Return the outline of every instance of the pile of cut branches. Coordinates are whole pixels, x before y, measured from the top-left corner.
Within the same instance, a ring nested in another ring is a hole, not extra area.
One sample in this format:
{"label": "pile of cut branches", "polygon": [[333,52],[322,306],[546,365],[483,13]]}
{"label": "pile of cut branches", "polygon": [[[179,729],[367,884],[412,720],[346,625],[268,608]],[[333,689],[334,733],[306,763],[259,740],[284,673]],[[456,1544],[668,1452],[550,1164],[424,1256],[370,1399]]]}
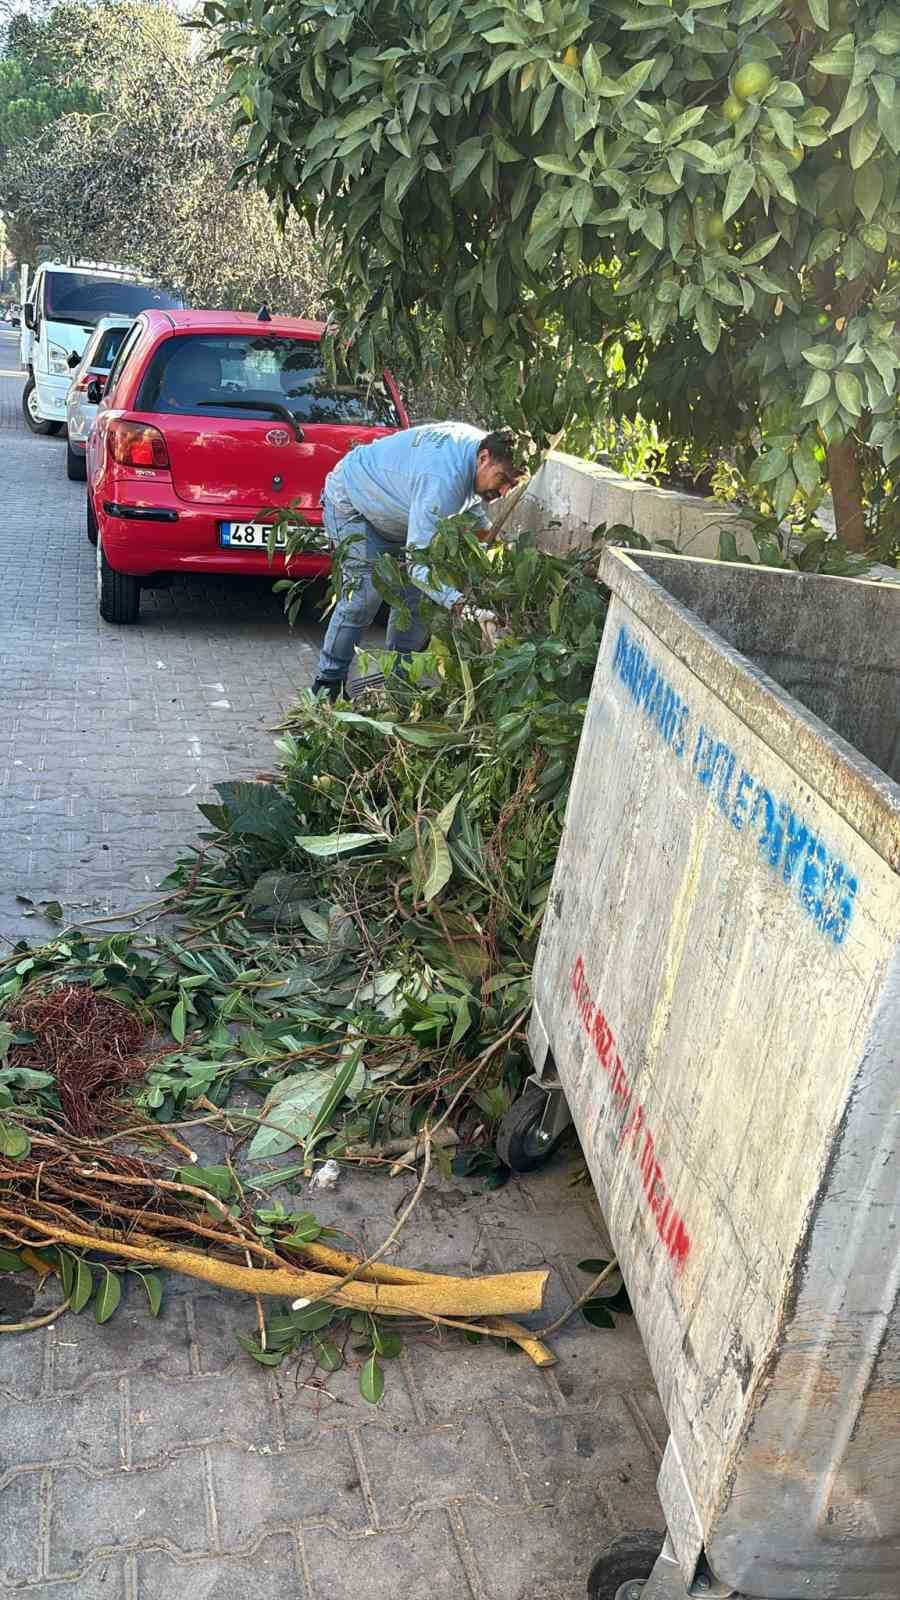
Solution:
{"label": "pile of cut branches", "polygon": [[[312,1169],[316,1158],[391,1164],[410,1172],[419,1158],[497,1183],[505,1176],[493,1150],[493,1129],[521,1087],[531,968],[605,612],[592,550],[553,558],[526,541],[485,547],[461,517],[445,524],[430,553],[432,575],[498,615],[504,633],[496,652],[486,653],[477,624],[455,625],[435,606],[430,647],[404,668],[382,656],[382,680],[351,704],[300,698],[275,740],[281,769],[273,778],[218,785],[218,804],[201,807],[209,826],[192,857],[177,864],[162,911],[178,911],[179,936],[150,932],[147,923],[97,939],[70,929],[40,948],[18,947],[0,968],[0,1235],[15,1251],[53,1248],[66,1300],[112,1314],[120,1271],[172,1267],[261,1296],[274,1293],[304,1302],[261,1324],[252,1354],[273,1361],[322,1328],[346,1315],[377,1359],[381,1316],[415,1311],[467,1320],[515,1314],[537,1295],[534,1275],[510,1275],[492,1289],[406,1272],[315,1246],[316,1218],[249,1197]],[[192,1166],[182,1127],[201,1120],[228,1136],[230,1150],[221,1166]],[[387,560],[377,574],[386,598],[400,599],[406,575]],[[150,1138],[170,1157],[169,1167],[132,1154]],[[258,1168],[295,1150],[300,1164]]]}

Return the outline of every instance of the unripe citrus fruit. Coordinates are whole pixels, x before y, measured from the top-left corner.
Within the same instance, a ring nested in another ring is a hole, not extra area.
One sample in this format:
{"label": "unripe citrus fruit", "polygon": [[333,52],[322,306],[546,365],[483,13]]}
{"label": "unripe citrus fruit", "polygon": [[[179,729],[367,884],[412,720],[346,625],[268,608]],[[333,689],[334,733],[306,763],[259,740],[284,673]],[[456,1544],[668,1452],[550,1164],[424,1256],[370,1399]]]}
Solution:
{"label": "unripe citrus fruit", "polygon": [[820,312],[816,318],[816,326],[820,329],[827,329],[830,325],[830,318],[826,312]]}
{"label": "unripe citrus fruit", "polygon": [[745,108],[744,103],[733,94],[729,94],[723,102],[721,108],[721,112],[726,121],[732,124],[736,123],[742,114]]}
{"label": "unripe citrus fruit", "polygon": [[496,319],[492,316],[485,316],[482,321],[482,329],[484,336],[490,338],[495,334],[497,326]]}
{"label": "unripe citrus fruit", "polygon": [[711,242],[718,242],[725,238],[727,230],[724,220],[720,211],[716,210],[708,213],[705,219],[705,231],[707,239]]}
{"label": "unripe citrus fruit", "polygon": [[740,68],[734,79],[733,92],[738,99],[744,101],[762,95],[769,87],[772,82],[773,75],[768,65],[763,62],[749,62]]}

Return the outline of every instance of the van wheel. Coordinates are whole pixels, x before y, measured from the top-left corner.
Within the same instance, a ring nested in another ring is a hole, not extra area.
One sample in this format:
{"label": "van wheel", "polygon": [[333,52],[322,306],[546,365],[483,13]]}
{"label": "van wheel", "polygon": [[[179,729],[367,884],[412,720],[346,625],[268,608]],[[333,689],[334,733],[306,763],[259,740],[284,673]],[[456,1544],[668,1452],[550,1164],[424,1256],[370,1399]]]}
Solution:
{"label": "van wheel", "polygon": [[101,618],[111,624],[132,624],[138,620],[140,605],[140,583],[137,577],[115,571],[108,562],[103,551],[102,543],[98,538],[97,547],[97,571],[98,607]]}
{"label": "van wheel", "polygon": [[71,445],[67,443],[66,450],[66,475],[69,480],[80,481],[86,481],[86,460],[84,455],[71,449]]}
{"label": "van wheel", "polygon": [[98,541],[98,524],[89,492],[86,497],[86,532],[88,541],[91,545],[96,546]]}
{"label": "van wheel", "polygon": [[23,412],[26,423],[32,433],[44,436],[54,435],[60,431],[61,423],[46,420],[41,417],[38,408],[38,399],[33,376],[29,374],[23,394],[22,400]]}

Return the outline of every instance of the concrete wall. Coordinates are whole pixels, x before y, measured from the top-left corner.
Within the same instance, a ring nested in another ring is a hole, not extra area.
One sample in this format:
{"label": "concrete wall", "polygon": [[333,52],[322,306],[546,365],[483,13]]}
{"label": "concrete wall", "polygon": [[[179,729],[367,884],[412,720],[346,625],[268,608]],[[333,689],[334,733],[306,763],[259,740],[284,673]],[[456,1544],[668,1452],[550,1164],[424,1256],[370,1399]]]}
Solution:
{"label": "concrete wall", "polygon": [[550,452],[511,515],[512,526],[545,534],[544,545],[561,553],[585,542],[599,523],[628,525],[649,539],[671,541],[680,553],[713,558],[717,553],[720,532],[727,529],[735,533],[739,549],[756,553],[748,530],[738,514],[714,500],[658,488],[626,478],[608,468],[561,452]]}

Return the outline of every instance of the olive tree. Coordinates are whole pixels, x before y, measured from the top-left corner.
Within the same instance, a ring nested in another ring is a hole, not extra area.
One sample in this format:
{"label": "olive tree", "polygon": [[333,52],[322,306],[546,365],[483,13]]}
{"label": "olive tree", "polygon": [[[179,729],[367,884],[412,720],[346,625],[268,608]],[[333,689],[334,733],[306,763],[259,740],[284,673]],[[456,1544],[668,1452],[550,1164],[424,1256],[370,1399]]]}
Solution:
{"label": "olive tree", "polygon": [[[107,0],[99,6],[64,0],[30,31],[42,39],[41,65],[47,105],[57,109],[37,127],[27,124],[19,137],[14,105],[0,121],[5,146],[0,161],[0,205],[48,248],[76,256],[120,261],[183,290],[193,305],[253,307],[266,299],[279,309],[316,315],[324,306],[323,258],[305,223],[295,216],[282,228],[274,206],[260,190],[232,191],[229,183],[238,153],[227,112],[215,103],[224,87],[221,69],[205,59],[197,41],[168,6],[149,0]],[[12,70],[20,64],[12,54],[0,66]],[[77,83],[82,104],[70,104]]]}
{"label": "olive tree", "polygon": [[207,0],[204,22],[214,31],[245,148],[242,173],[324,231],[364,361],[401,337],[415,344],[428,317],[436,317],[459,363],[479,367],[506,414],[545,434],[599,402],[606,374],[604,342],[628,334],[644,401],[685,437],[696,431],[753,441],[753,477],[769,486],[780,513],[799,492],[813,499],[831,482],[840,533],[853,548],[866,541],[864,483],[891,489],[891,467],[899,458],[896,242],[900,225],[900,9],[847,0],[420,0]]}

